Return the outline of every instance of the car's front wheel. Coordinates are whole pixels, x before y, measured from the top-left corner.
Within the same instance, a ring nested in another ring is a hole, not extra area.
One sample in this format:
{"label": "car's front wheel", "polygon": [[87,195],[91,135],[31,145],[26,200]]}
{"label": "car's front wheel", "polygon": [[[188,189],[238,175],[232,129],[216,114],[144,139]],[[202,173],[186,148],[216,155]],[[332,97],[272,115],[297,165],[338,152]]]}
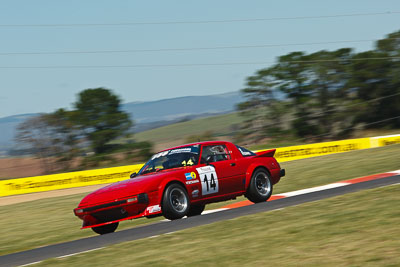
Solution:
{"label": "car's front wheel", "polygon": [[256,169],[252,176],[249,186],[246,193],[246,197],[251,201],[254,203],[257,203],[267,201],[270,197],[272,193],[273,186],[270,178],[270,174],[264,169],[260,168]]}
{"label": "car's front wheel", "polygon": [[165,190],[163,195],[162,206],[162,211],[165,218],[172,220],[179,219],[185,216],[188,212],[190,208],[190,204],[187,192],[181,185],[177,184],[171,184]]}
{"label": "car's front wheel", "polygon": [[107,224],[105,225],[96,227],[92,227],[92,230],[96,233],[101,235],[114,232],[117,228],[119,223],[118,222],[116,223]]}

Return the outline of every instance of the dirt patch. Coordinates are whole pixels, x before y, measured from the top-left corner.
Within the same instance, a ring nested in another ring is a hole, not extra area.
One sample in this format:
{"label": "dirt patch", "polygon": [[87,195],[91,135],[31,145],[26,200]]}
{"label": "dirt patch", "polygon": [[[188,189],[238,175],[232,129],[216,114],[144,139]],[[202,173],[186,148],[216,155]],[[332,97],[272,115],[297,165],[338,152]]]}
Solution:
{"label": "dirt patch", "polygon": [[42,192],[10,196],[0,197],[0,206],[3,206],[13,204],[36,200],[55,197],[66,196],[75,194],[91,192],[96,190],[107,185],[108,184],[102,184],[100,185],[96,185],[81,187],[65,189],[57,190]]}
{"label": "dirt patch", "polygon": [[19,158],[6,158],[0,159],[0,179],[6,179],[22,177],[36,176],[44,174],[44,171],[41,164],[40,160],[32,157],[23,157]]}

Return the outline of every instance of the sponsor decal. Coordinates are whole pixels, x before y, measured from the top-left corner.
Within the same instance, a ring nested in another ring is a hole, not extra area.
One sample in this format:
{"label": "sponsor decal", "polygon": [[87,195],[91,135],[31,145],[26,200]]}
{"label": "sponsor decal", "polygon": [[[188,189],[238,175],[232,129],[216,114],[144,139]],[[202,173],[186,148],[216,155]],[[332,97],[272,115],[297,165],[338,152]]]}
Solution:
{"label": "sponsor decal", "polygon": [[158,153],[154,155],[152,155],[154,156],[150,159],[153,160],[160,157],[165,156],[167,155],[169,151],[164,151],[159,153]]}
{"label": "sponsor decal", "polygon": [[192,173],[185,173],[186,180],[189,180],[187,181],[192,180],[197,178],[197,177],[195,172],[190,172]]}
{"label": "sponsor decal", "polygon": [[199,180],[190,180],[192,181],[187,181],[186,184],[188,185],[192,184],[199,183]]}
{"label": "sponsor decal", "polygon": [[251,156],[251,153],[248,151],[243,151],[240,147],[239,150],[243,156]]}
{"label": "sponsor decal", "polygon": [[169,154],[182,153],[190,153],[191,151],[191,147],[186,147],[188,148],[182,148],[171,150],[170,149]]}
{"label": "sponsor decal", "polygon": [[152,160],[169,155],[183,153],[191,153],[198,154],[199,147],[197,146],[190,146],[192,147],[179,148],[165,151],[161,152],[158,153],[152,156],[151,160]]}
{"label": "sponsor decal", "polygon": [[199,195],[199,189],[198,191],[197,189],[192,192],[192,197],[198,197]]}
{"label": "sponsor decal", "polygon": [[155,213],[161,211],[161,209],[160,205],[155,205],[147,207],[147,213]]}
{"label": "sponsor decal", "polygon": [[196,168],[199,173],[202,172],[209,172],[215,170],[213,167],[209,166],[203,166],[205,167]]}

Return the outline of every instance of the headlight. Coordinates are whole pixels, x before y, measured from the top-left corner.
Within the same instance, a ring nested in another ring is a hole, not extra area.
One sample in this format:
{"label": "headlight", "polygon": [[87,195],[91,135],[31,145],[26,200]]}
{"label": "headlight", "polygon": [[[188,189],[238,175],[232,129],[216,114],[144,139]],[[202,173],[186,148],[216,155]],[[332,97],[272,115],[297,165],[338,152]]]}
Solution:
{"label": "headlight", "polygon": [[78,215],[83,213],[83,209],[75,209],[74,211],[75,215]]}
{"label": "headlight", "polygon": [[137,202],[137,197],[134,197],[127,199],[126,202],[129,203]]}

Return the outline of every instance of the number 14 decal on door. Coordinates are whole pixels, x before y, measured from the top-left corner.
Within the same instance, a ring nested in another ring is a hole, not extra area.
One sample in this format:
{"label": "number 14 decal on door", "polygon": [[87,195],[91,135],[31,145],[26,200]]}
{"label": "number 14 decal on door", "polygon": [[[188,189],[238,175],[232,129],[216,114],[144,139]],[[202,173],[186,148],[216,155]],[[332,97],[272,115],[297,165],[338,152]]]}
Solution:
{"label": "number 14 decal on door", "polygon": [[219,191],[218,178],[214,167],[212,166],[206,166],[204,167],[196,168],[197,171],[199,175],[202,187],[202,195],[213,194],[211,193],[216,193]]}

